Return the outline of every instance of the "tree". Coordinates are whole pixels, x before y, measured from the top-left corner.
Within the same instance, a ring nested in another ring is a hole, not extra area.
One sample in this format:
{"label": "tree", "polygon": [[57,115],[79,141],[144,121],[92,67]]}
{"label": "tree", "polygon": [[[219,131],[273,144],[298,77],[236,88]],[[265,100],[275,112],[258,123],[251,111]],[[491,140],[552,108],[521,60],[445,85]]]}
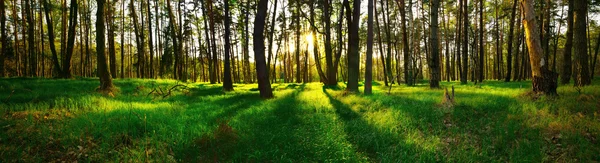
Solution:
{"label": "tree", "polygon": [[462,56],[462,69],[460,77],[461,84],[467,84],[468,67],[469,63],[468,58],[468,44],[469,22],[468,12],[469,13],[468,7],[467,0],[461,0],[463,9],[462,8],[463,15],[464,15],[462,19],[463,21],[463,25],[462,29],[463,39],[462,43],[463,47]]}
{"label": "tree", "polygon": [[330,14],[331,4],[331,0],[323,0],[324,5],[323,8],[323,13],[322,18],[325,25],[325,51],[327,72],[327,81],[326,85],[331,86],[336,86],[337,84],[337,71],[335,71],[333,61],[333,54],[331,36],[331,19]]}
{"label": "tree", "polygon": [[[229,39],[230,33],[230,29],[229,24],[230,26],[229,19],[229,5],[228,1],[230,0],[225,0],[224,3],[225,14],[224,17],[225,37],[224,35],[225,43],[225,49],[224,54],[225,52],[224,63],[224,71],[223,90],[226,91],[233,91],[232,79],[231,76],[230,59],[229,54],[230,56],[230,37]],[[266,80],[269,84],[268,79],[263,79]]]}
{"label": "tree", "polygon": [[105,51],[105,28],[104,23],[105,25],[104,8],[105,0],[97,0],[97,4],[98,8],[96,16],[96,39],[97,61],[98,68],[97,72],[100,79],[100,86],[97,91],[109,91],[109,92],[113,89],[113,85],[111,76],[107,66]]}
{"label": "tree", "polygon": [[27,28],[27,32],[28,36],[27,38],[29,55],[29,65],[25,66],[30,66],[28,74],[31,76],[37,76],[37,57],[35,49],[36,49],[35,44],[36,46],[35,40],[35,36],[34,31],[35,25],[33,19],[33,11],[30,6],[31,6],[33,2],[31,0],[27,0],[23,3],[25,3],[25,8],[27,23],[28,24]]}
{"label": "tree", "polygon": [[561,74],[561,84],[567,84],[571,81],[570,80],[572,73],[572,56],[573,34],[573,24],[574,20],[573,15],[574,0],[568,0],[567,22],[566,42],[564,46],[563,63]]}
{"label": "tree", "polygon": [[[149,70],[149,78],[154,78],[154,73],[155,75],[154,68],[154,62],[153,64],[154,56],[153,38],[152,34],[153,35],[151,31],[152,31],[152,17],[150,4],[150,0],[147,0],[147,4],[146,2],[147,8],[147,12],[148,30],[149,32],[148,37],[149,53],[150,57]],[[154,4],[157,5],[159,4]],[[116,74],[115,72],[114,74]]]}
{"label": "tree", "polygon": [[77,0],[71,0],[70,14],[69,18],[68,39],[66,47],[67,47],[63,62],[63,78],[70,78],[72,77],[71,70],[71,60],[73,52],[76,33],[78,7]]}
{"label": "tree", "polygon": [[524,16],[523,23],[525,30],[526,41],[529,53],[531,68],[533,79],[533,92],[538,93],[549,95],[556,95],[557,81],[557,74],[549,70],[548,69],[548,61],[543,54],[543,50],[541,44],[541,42],[537,28],[537,24],[533,4],[533,0],[522,0],[521,2],[523,14]]}
{"label": "tree", "polygon": [[591,84],[590,71],[589,73],[588,50],[588,41],[586,29],[587,25],[586,21],[587,17],[587,0],[575,0],[573,8],[574,12],[573,15],[574,21],[574,25],[573,30],[574,34],[573,38],[575,58],[574,59],[576,64],[575,66],[575,75],[574,79],[575,81],[574,85],[579,87],[589,85]]}
{"label": "tree", "polygon": [[372,63],[373,43],[373,15],[374,17],[373,10],[373,6],[374,0],[368,0],[368,14],[367,41],[367,46],[366,63],[364,91],[365,94],[372,94]]}
{"label": "tree", "polygon": [[107,5],[106,10],[107,8],[106,15],[106,24],[108,35],[107,33],[108,41],[108,48],[109,54],[108,52],[109,60],[109,65],[112,78],[117,78],[116,48],[115,45],[115,31],[114,18],[113,14],[115,14],[115,8],[113,7],[116,1],[111,2],[110,0],[107,0],[108,7]]}
{"label": "tree", "polygon": [[296,8],[295,13],[295,22],[294,20],[295,28],[296,41],[295,44],[295,51],[296,69],[296,83],[301,83],[301,72],[300,53],[300,27],[301,29],[300,20],[300,11],[301,1],[295,1]]}
{"label": "tree", "polygon": [[413,72],[411,66],[410,67],[411,56],[409,52],[408,36],[406,24],[406,15],[405,4],[405,0],[399,0],[399,6],[401,17],[401,28],[403,37],[402,40],[403,48],[404,70],[405,82],[408,86],[412,86],[413,85],[412,80],[413,82],[412,78]]}
{"label": "tree", "polygon": [[1,44],[0,59],[0,77],[4,77],[5,75],[5,63],[4,65],[5,60],[5,56],[8,55],[8,43],[6,29],[6,9],[5,2],[4,0],[0,0],[0,40]]}
{"label": "tree", "polygon": [[438,35],[438,11],[440,4],[439,0],[432,0],[431,3],[431,13],[430,18],[431,16],[430,31],[431,29],[430,36],[431,51],[430,62],[430,81],[430,88],[438,88],[440,87],[439,83],[441,79],[440,66],[439,42]]}
{"label": "tree", "polygon": [[145,78],[145,72],[144,74],[145,66],[145,58],[144,41],[144,37],[143,30],[140,26],[138,20],[137,14],[135,8],[134,0],[130,0],[130,12],[132,19],[134,28],[134,32],[136,37],[137,59],[136,68],[137,66],[137,72],[138,78]]}
{"label": "tree", "polygon": [[256,68],[258,80],[258,84],[261,97],[266,99],[273,97],[271,86],[269,80],[269,74],[267,71],[265,57],[265,53],[264,38],[263,34],[265,23],[266,14],[267,10],[268,0],[260,0],[258,3],[258,10],[255,19],[253,39],[254,48],[254,52],[256,60],[255,65],[256,63]]}
{"label": "tree", "polygon": [[[346,17],[348,24],[348,34],[349,32],[348,41],[348,46],[347,61],[348,79],[346,91],[351,92],[359,92],[358,88],[359,72],[360,70],[359,65],[360,61],[359,46],[359,31],[360,9],[360,0],[354,0],[353,3],[353,8],[351,11],[349,3],[345,3],[345,8],[350,12],[347,12]],[[349,0],[343,0],[346,2]]]}
{"label": "tree", "polygon": [[507,56],[507,73],[505,77],[505,82],[510,82],[512,70],[511,71],[512,65],[512,56],[513,48],[512,50],[513,45],[514,33],[514,27],[516,14],[517,2],[518,4],[517,0],[513,0],[513,3],[511,11],[511,17],[509,25],[508,45],[507,51],[508,49]]}

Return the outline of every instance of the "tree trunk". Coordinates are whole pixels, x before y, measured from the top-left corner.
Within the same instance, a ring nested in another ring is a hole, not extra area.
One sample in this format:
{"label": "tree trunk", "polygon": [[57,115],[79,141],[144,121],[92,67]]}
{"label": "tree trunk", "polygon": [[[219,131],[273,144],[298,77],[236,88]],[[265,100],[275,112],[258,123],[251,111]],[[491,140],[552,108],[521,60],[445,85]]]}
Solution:
{"label": "tree trunk", "polygon": [[[229,13],[229,5],[228,0],[224,1],[224,6],[225,12],[224,19],[225,34],[224,38],[225,42],[224,61],[224,69],[223,90],[226,91],[233,91],[232,79],[231,77],[230,56],[230,37],[229,39],[230,33],[230,29],[229,24],[230,26]],[[267,80],[266,78],[267,82],[268,84],[268,78]]]}
{"label": "tree trunk", "polygon": [[300,20],[300,11],[301,1],[296,1],[295,3],[296,7],[295,14],[296,14],[294,18],[296,19],[294,23],[295,25],[295,33],[296,37],[295,50],[296,70],[296,83],[301,83],[301,72],[300,53],[300,27],[301,29]]}
{"label": "tree trunk", "polygon": [[105,0],[97,0],[97,5],[98,7],[96,17],[97,22],[96,23],[96,40],[97,60],[98,68],[97,72],[100,79],[100,84],[99,91],[111,91],[113,88],[112,79],[109,72],[107,65],[105,53],[105,29],[104,6]]}
{"label": "tree trunk", "polygon": [[[378,14],[377,10],[376,3],[374,3],[373,6],[375,17],[375,25],[378,37],[378,52],[379,50],[382,66],[384,76],[383,74],[383,77],[385,86],[388,86],[388,79],[388,75],[385,74],[387,72],[385,62],[385,58],[382,45],[382,41],[381,36],[382,38],[380,27]],[[394,79],[389,79],[389,80],[393,80]]]}
{"label": "tree trunk", "polygon": [[268,33],[269,45],[268,49],[267,68],[267,72],[270,73],[271,68],[270,70],[271,61],[273,54],[272,50],[273,44],[273,34],[275,33],[275,29],[274,28],[276,23],[277,11],[277,0],[275,0],[274,4],[272,17],[270,29]]}
{"label": "tree trunk", "polygon": [[[480,83],[483,82],[484,76],[484,51],[485,47],[484,42],[484,30],[485,32],[484,23],[484,19],[483,15],[484,5],[485,0],[480,0],[479,5],[480,20],[479,25],[480,25],[479,36],[479,53],[478,58],[479,56],[478,65],[479,63],[478,68],[479,68],[478,73],[478,80]],[[498,54],[498,58],[501,62],[501,54],[502,56],[501,50]],[[499,32],[498,27],[498,22],[496,22],[496,26],[497,32]]]}
{"label": "tree trunk", "polygon": [[32,0],[29,0],[25,1],[25,8],[27,23],[28,24],[27,28],[28,38],[27,36],[28,41],[29,57],[29,65],[25,65],[30,67],[29,69],[30,71],[28,72],[30,76],[35,77],[33,76],[37,76],[37,56],[35,50],[35,36],[34,31],[35,25],[33,19],[33,11],[30,6],[33,4]]}
{"label": "tree trunk", "polygon": [[505,77],[505,82],[510,82],[512,70],[512,58],[513,48],[512,50],[513,45],[515,21],[517,4],[518,3],[517,0],[513,0],[513,5],[511,11],[511,17],[509,27],[508,45],[507,60],[507,73]]}
{"label": "tree trunk", "polygon": [[6,29],[6,9],[5,2],[4,0],[0,0],[0,40],[1,44],[0,59],[0,77],[5,77],[5,68],[4,64],[5,60],[5,56],[7,56],[8,51],[7,49],[9,45],[8,44]]}
{"label": "tree trunk", "polygon": [[244,62],[243,60],[244,82],[247,83],[252,83],[252,75],[250,72],[249,50],[249,29],[248,31],[249,25],[249,16],[250,4],[250,0],[246,0],[245,11],[244,21],[245,20],[244,26],[245,24],[244,35],[245,35],[244,40],[245,38],[244,45],[244,51],[243,56]]}
{"label": "tree trunk", "polygon": [[537,28],[537,23],[535,17],[535,13],[533,5],[533,0],[522,0],[522,3],[521,3],[524,14],[523,24],[525,29],[526,39],[527,46],[529,50],[529,55],[533,80],[533,92],[537,93],[541,93],[549,95],[556,95],[557,81],[557,74],[549,70],[548,69],[547,58],[543,55],[543,51]]}
{"label": "tree trunk", "polygon": [[115,38],[114,22],[114,18],[113,14],[115,13],[113,6],[115,2],[110,2],[112,1],[108,0],[105,2],[108,4],[106,14],[106,24],[108,35],[107,33],[108,38],[108,42],[109,54],[108,53],[109,59],[109,63],[110,71],[112,78],[116,78],[117,76],[116,55]]}
{"label": "tree trunk", "polygon": [[367,25],[368,23],[367,32],[367,46],[366,59],[365,76],[364,93],[368,95],[373,93],[372,92],[372,64],[373,44],[373,14],[373,8],[374,0],[368,0],[368,20]]}
{"label": "tree trunk", "polygon": [[135,8],[134,0],[131,0],[130,5],[130,12],[132,19],[134,28],[134,32],[136,37],[137,59],[136,68],[137,66],[137,77],[140,78],[144,78],[144,71],[145,69],[144,64],[145,66],[144,44],[143,31],[139,25],[138,21],[137,12]]}
{"label": "tree trunk", "polygon": [[358,92],[358,84],[360,68],[359,63],[360,63],[359,42],[359,30],[360,8],[360,1],[357,0],[353,2],[353,6],[352,11],[348,2],[345,6],[347,11],[351,11],[353,13],[347,12],[346,17],[348,24],[348,32],[349,34],[347,59],[348,75],[348,79],[346,91],[351,92]]}
{"label": "tree trunk", "polygon": [[574,0],[568,0],[567,25],[566,41],[564,49],[563,64],[561,74],[561,84],[567,84],[571,81],[570,80],[572,73],[572,53],[573,39],[574,13],[574,9],[573,11],[574,5]]}
{"label": "tree trunk", "polygon": [[573,9],[574,11],[573,15],[574,19],[574,26],[573,30],[574,34],[573,38],[574,42],[574,51],[575,57],[574,59],[576,63],[575,68],[575,86],[579,87],[589,85],[591,84],[591,80],[589,72],[588,53],[588,46],[586,33],[587,4],[587,0],[575,0]]}
{"label": "tree trunk", "polygon": [[70,14],[69,18],[70,18],[69,22],[68,35],[68,39],[66,47],[66,53],[63,60],[63,78],[71,78],[72,74],[71,73],[71,60],[73,52],[75,39],[76,31],[78,6],[77,4],[77,0],[71,0],[71,5]]}
{"label": "tree trunk", "polygon": [[[149,48],[150,62],[148,67],[149,69],[149,78],[154,78],[155,71],[154,70],[154,62],[153,64],[154,56],[154,49],[153,40],[152,26],[152,17],[150,4],[150,0],[147,0],[147,10],[148,28],[148,42]],[[159,4],[154,4],[157,5]]]}
{"label": "tree trunk", "polygon": [[469,63],[468,58],[468,43],[469,45],[468,38],[469,21],[468,12],[469,14],[467,0],[462,0],[461,2],[463,3],[462,8],[463,6],[462,13],[464,15],[462,19],[463,23],[462,31],[463,29],[463,38],[462,65],[461,80],[461,84],[467,84],[468,67]]}
{"label": "tree trunk", "polygon": [[327,74],[327,81],[326,85],[329,86],[336,86],[337,84],[336,72],[334,71],[333,64],[333,53],[332,49],[331,30],[331,20],[330,16],[331,4],[331,0],[323,0],[324,4],[323,9],[323,13],[322,18],[325,25],[325,50]]}
{"label": "tree trunk", "polygon": [[402,42],[404,50],[403,49],[404,57],[404,70],[405,82],[408,86],[412,86],[413,85],[412,80],[413,71],[410,65],[411,65],[410,61],[412,60],[409,51],[408,36],[406,24],[406,15],[405,4],[405,0],[398,0],[400,1],[398,5],[400,11],[401,17],[401,27],[403,38],[402,37]]}
{"label": "tree trunk", "polygon": [[207,6],[209,18],[209,24],[211,33],[212,41],[211,40],[212,46],[211,44],[212,52],[212,57],[211,55],[212,60],[208,62],[212,62],[213,68],[211,72],[210,73],[211,84],[215,84],[218,80],[217,74],[218,68],[218,57],[216,43],[216,38],[215,31],[216,31],[215,27],[215,23],[213,9],[213,5],[212,0],[208,0],[208,6]]}
{"label": "tree trunk", "polygon": [[260,96],[263,98],[272,98],[273,94],[269,80],[269,75],[267,71],[265,57],[264,37],[263,34],[266,14],[267,10],[268,0],[260,0],[258,3],[258,9],[256,17],[254,22],[255,22],[253,38],[254,48],[254,52],[256,60],[255,65],[256,63],[256,67]]}
{"label": "tree trunk", "polygon": [[439,41],[438,36],[438,11],[440,4],[439,0],[432,0],[431,3],[431,15],[430,31],[431,29],[430,36],[430,41],[429,41],[431,45],[430,65],[429,66],[431,79],[430,80],[430,88],[440,88],[440,87],[439,83],[441,79],[440,66]]}

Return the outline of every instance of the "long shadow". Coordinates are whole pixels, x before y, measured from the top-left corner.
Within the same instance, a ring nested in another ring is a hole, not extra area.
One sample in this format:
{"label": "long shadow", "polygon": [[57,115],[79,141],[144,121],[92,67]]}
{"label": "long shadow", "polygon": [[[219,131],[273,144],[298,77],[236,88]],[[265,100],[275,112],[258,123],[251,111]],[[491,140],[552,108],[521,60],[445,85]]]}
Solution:
{"label": "long shadow", "polygon": [[[283,154],[278,152],[289,150],[294,147],[300,147],[300,144],[289,145],[296,142],[289,139],[295,135],[290,130],[297,127],[302,122],[297,117],[300,111],[297,107],[297,97],[302,88],[282,97],[278,97],[277,99],[264,101],[259,98],[258,93],[241,94],[228,99],[250,98],[242,101],[254,101],[254,102],[238,104],[234,102],[232,107],[227,111],[222,112],[212,117],[218,118],[224,116],[229,116],[233,117],[232,113],[249,108],[249,105],[264,104],[253,108],[253,110],[241,115],[236,115],[237,119],[232,119],[227,125],[233,124],[233,132],[236,136],[227,140],[221,136],[199,138],[195,141],[180,148],[177,157],[188,162],[214,162],[238,160],[240,162],[272,162],[275,156]],[[233,102],[229,100],[219,100],[214,103],[223,104]],[[271,155],[271,157],[264,157],[264,155]],[[274,106],[270,106],[270,103],[274,103]],[[214,132],[222,132],[218,130]]]}
{"label": "long shadow", "polygon": [[[345,131],[348,136],[348,141],[354,145],[357,153],[359,154],[364,153],[368,158],[370,162],[380,162],[399,161],[397,160],[383,160],[385,159],[394,158],[398,159],[403,158],[410,158],[412,154],[413,159],[417,160],[415,152],[429,156],[420,158],[433,158],[433,153],[420,148],[413,144],[401,143],[405,140],[404,136],[381,130],[374,126],[364,119],[362,114],[358,113],[351,109],[351,107],[338,100],[334,97],[323,87],[323,94],[324,92],[336,110],[336,114],[340,117],[344,125]],[[432,162],[436,160],[428,160]]]}

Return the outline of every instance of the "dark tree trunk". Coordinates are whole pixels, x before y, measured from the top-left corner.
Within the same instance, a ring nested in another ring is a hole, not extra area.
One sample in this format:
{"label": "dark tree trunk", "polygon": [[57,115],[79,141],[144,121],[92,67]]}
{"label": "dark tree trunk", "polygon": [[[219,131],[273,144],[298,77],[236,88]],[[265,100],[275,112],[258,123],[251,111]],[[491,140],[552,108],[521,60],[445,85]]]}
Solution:
{"label": "dark tree trunk", "polygon": [[[150,0],[147,0],[147,10],[148,32],[148,42],[150,59],[149,66],[148,65],[149,73],[149,78],[154,78],[155,71],[154,70],[154,62],[153,64],[154,56],[154,49],[153,40],[152,26],[152,17],[150,4]],[[159,4],[154,4],[157,5]]]}
{"label": "dark tree trunk", "polygon": [[331,4],[331,0],[323,0],[324,4],[323,9],[323,13],[322,18],[324,22],[325,26],[325,51],[327,71],[327,81],[326,85],[331,86],[336,86],[337,84],[336,72],[334,71],[333,56],[332,46],[331,33],[331,21],[330,16]]}
{"label": "dark tree trunk", "polygon": [[48,25],[47,27],[48,29],[49,45],[51,50],[53,62],[53,76],[57,77],[58,76],[62,74],[62,69],[59,62],[57,52],[56,52],[54,31],[53,22],[51,17],[52,7],[51,9],[51,4],[49,4],[47,0],[44,0],[44,6],[46,21]]}
{"label": "dark tree trunk", "polygon": [[431,34],[430,41],[431,45],[430,66],[429,64],[431,78],[430,81],[430,88],[440,88],[440,87],[439,83],[441,79],[440,66],[439,42],[438,35],[438,11],[440,4],[439,0],[432,0],[431,3],[431,15],[430,31],[431,29],[430,36]]}
{"label": "dark tree trunk", "polygon": [[99,91],[108,91],[112,90],[114,86],[113,87],[112,79],[109,72],[107,65],[105,51],[105,29],[104,6],[105,0],[97,0],[97,5],[98,7],[96,17],[97,22],[96,23],[96,38],[97,62],[98,68],[97,72],[100,79],[100,84]]}
{"label": "dark tree trunk", "polygon": [[4,64],[5,60],[5,56],[7,56],[8,51],[7,49],[9,45],[8,44],[6,29],[6,9],[5,2],[4,0],[0,0],[0,40],[1,44],[0,59],[0,77],[5,77],[5,69]]}
{"label": "dark tree trunk", "polygon": [[[273,54],[272,50],[273,44],[273,34],[275,33],[275,29],[274,28],[276,23],[277,11],[277,0],[275,0],[274,4],[272,17],[270,29],[268,34],[269,44],[268,50],[267,67],[267,72],[270,73],[271,68],[270,70],[271,61]],[[275,77],[274,75],[273,77]]]}
{"label": "dark tree trunk", "polygon": [[137,12],[135,8],[134,0],[131,0],[130,5],[130,12],[132,19],[134,28],[134,32],[136,36],[137,59],[136,68],[137,66],[137,77],[140,78],[145,78],[145,72],[144,74],[145,66],[144,42],[144,38],[143,30],[139,25],[138,21]]}
{"label": "dark tree trunk", "polygon": [[109,1],[111,0],[107,0],[107,5],[108,3],[106,14],[106,24],[108,35],[107,33],[108,38],[109,58],[109,63],[110,71],[112,78],[117,78],[116,54],[115,39],[114,20],[113,22],[114,17],[113,15],[115,12],[113,6],[114,2]]}
{"label": "dark tree trunk", "polygon": [[253,38],[254,48],[254,52],[256,60],[255,65],[256,63],[256,67],[260,96],[263,98],[272,98],[273,94],[269,80],[269,75],[267,71],[265,57],[264,37],[263,35],[265,20],[267,9],[268,0],[260,0],[258,3],[258,9],[256,17],[254,22],[255,22]]}
{"label": "dark tree trunk", "polygon": [[469,63],[468,58],[468,44],[469,44],[468,40],[469,36],[468,33],[469,25],[469,21],[468,12],[469,14],[467,0],[462,0],[461,2],[463,3],[462,8],[463,6],[462,13],[464,15],[462,19],[463,23],[462,31],[463,29],[463,36],[462,63],[462,70],[460,78],[461,78],[461,84],[467,84],[468,67]]}
{"label": "dark tree trunk", "polygon": [[[512,70],[512,58],[513,48],[512,50],[513,44],[514,34],[515,22],[517,3],[518,3],[517,0],[513,0],[513,5],[511,11],[511,17],[509,25],[508,47],[507,50],[508,50],[507,55],[507,73],[505,77],[505,82],[510,82]],[[516,27],[519,28],[521,27]]]}
{"label": "dark tree trunk", "polygon": [[71,60],[73,52],[75,39],[76,31],[78,6],[77,4],[77,0],[71,0],[70,16],[68,32],[68,37],[66,53],[63,60],[63,78],[71,78]]}
{"label": "dark tree trunk", "polygon": [[573,38],[574,42],[574,52],[575,56],[574,60],[576,61],[575,69],[576,75],[574,79],[575,81],[575,86],[580,86],[578,87],[589,85],[591,84],[591,80],[589,72],[588,51],[588,39],[586,35],[586,29],[587,25],[586,21],[587,15],[587,0],[575,0],[573,9],[574,11],[574,26],[573,30],[574,34]]}
{"label": "dark tree trunk", "polygon": [[37,57],[35,49],[35,36],[34,31],[35,25],[33,19],[33,11],[30,6],[33,4],[32,0],[27,0],[25,3],[25,8],[27,23],[28,24],[27,28],[28,38],[27,36],[28,42],[28,48],[27,46],[29,53],[29,65],[25,65],[30,67],[29,69],[30,71],[28,72],[30,76],[37,76]]}
{"label": "dark tree trunk", "polygon": [[347,12],[346,17],[348,24],[348,32],[349,34],[347,59],[348,75],[348,79],[346,91],[351,92],[358,92],[358,84],[360,68],[359,65],[360,61],[359,44],[359,30],[360,8],[360,1],[357,0],[353,2],[353,6],[352,11],[348,2],[345,6],[347,11],[351,11],[353,13]]}
{"label": "dark tree trunk", "polygon": [[403,37],[402,39],[404,58],[404,70],[405,82],[408,86],[412,86],[413,84],[412,80],[413,72],[410,61],[412,60],[409,51],[408,36],[406,24],[406,15],[405,4],[405,0],[398,0],[400,1],[398,5],[401,15],[401,28]]}
{"label": "dark tree trunk", "polygon": [[[226,91],[233,91],[232,78],[231,78],[230,57],[230,37],[229,39],[230,33],[230,29],[229,24],[230,26],[229,13],[229,5],[228,0],[224,1],[224,6],[225,12],[224,19],[225,34],[224,38],[225,42],[224,61],[224,69],[223,90]],[[268,78],[267,80],[266,78],[267,82],[268,84]]]}
{"label": "dark tree trunk", "polygon": [[568,0],[567,25],[566,41],[564,50],[563,63],[561,74],[561,84],[569,84],[572,73],[572,49],[573,43],[574,17],[573,19],[574,13],[573,15],[574,11],[573,9],[574,5],[574,0]]}
{"label": "dark tree trunk", "polygon": [[[484,19],[483,15],[484,5],[485,0],[480,0],[479,5],[480,19],[479,26],[480,24],[479,37],[479,53],[478,58],[479,56],[478,63],[478,76],[478,80],[480,83],[483,82],[484,76],[484,48],[485,50],[484,42],[483,37],[484,39],[484,30],[485,32],[484,23]],[[501,62],[501,50],[498,54],[498,58]],[[498,22],[496,22],[496,32],[499,32],[498,26]],[[499,38],[499,37],[500,36],[496,37]]]}
{"label": "dark tree trunk", "polygon": [[373,12],[373,8],[374,0],[368,0],[368,20],[367,25],[368,23],[367,32],[367,46],[366,59],[365,76],[364,93],[368,95],[373,93],[372,92],[372,64],[373,44],[373,16],[374,16]]}
{"label": "dark tree trunk", "polygon": [[[384,76],[383,74],[383,77],[385,86],[386,86],[390,85],[388,83],[388,75],[385,74],[387,72],[385,62],[385,58],[382,45],[382,41],[381,36],[382,38],[380,27],[379,20],[376,3],[373,4],[373,5],[375,17],[375,25],[378,37],[378,52],[379,50],[382,66]],[[389,79],[389,80],[393,80],[394,79]]]}
{"label": "dark tree trunk", "polygon": [[294,18],[296,19],[294,23],[295,25],[295,37],[296,35],[295,51],[296,71],[296,83],[301,83],[301,72],[300,53],[300,27],[301,29],[300,20],[300,11],[301,1],[296,1],[295,4],[296,5],[295,16]]}

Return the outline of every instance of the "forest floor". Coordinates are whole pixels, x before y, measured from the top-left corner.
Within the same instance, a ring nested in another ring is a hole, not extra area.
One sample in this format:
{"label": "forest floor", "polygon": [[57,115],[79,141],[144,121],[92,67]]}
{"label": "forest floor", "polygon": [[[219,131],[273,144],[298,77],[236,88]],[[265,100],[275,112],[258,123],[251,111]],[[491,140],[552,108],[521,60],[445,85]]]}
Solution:
{"label": "forest floor", "polygon": [[111,96],[94,92],[99,83],[97,79],[54,80],[22,79],[0,79],[0,162],[71,162],[76,161],[109,162],[211,162],[218,161],[231,162],[467,162],[591,162],[600,160],[600,78],[594,80],[593,86],[577,89],[569,85],[558,87],[559,97],[552,98],[546,97],[537,98],[527,93],[531,86],[530,82],[511,82],[487,81],[480,85],[461,85],[456,82],[442,82],[443,87],[456,86],[455,105],[450,109],[441,103],[444,91],[440,89],[429,89],[425,81],[416,87],[394,86],[388,95],[388,88],[379,83],[375,84],[373,96],[345,94],[342,88],[324,88],[321,83],[298,84],[273,84],[275,99],[261,100],[255,84],[235,84],[235,91],[223,93],[221,86],[204,83],[181,83],[171,80],[152,80],[130,79],[113,81],[120,91]]}

